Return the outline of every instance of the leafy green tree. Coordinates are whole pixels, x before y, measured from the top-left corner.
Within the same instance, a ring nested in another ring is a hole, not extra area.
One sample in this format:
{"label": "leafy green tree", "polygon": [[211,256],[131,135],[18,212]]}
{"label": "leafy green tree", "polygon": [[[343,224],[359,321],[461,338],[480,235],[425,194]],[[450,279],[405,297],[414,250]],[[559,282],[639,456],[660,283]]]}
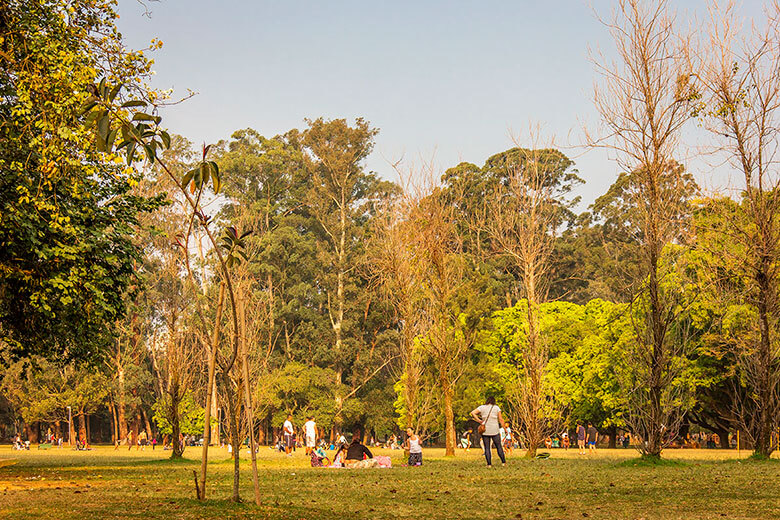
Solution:
{"label": "leafy green tree", "polygon": [[[381,181],[375,174],[363,171],[363,162],[372,150],[377,132],[367,121],[358,118],[352,127],[344,118],[328,121],[321,118],[307,122],[309,126],[303,134],[303,144],[311,159],[309,166],[311,184],[306,196],[306,209],[318,224],[318,257],[323,268],[321,282],[327,296],[326,307],[322,309],[329,319],[332,330],[332,347],[329,351],[327,361],[334,371],[336,389],[340,390],[346,374],[352,375],[350,394],[354,395],[368,380],[356,370],[355,362],[364,344],[360,329],[360,287],[362,280],[354,273],[364,251],[362,246],[366,221],[373,212],[376,202],[396,188],[392,183]],[[340,411],[347,396],[339,392],[334,396],[336,404],[334,425],[338,427],[341,420]],[[376,335],[380,330],[369,330],[368,335]],[[370,349],[368,353],[380,353],[375,349]]]}
{"label": "leafy green tree", "polygon": [[139,214],[157,208],[161,197],[143,198],[130,192],[138,177],[136,172],[117,163],[115,156],[95,149],[91,136],[82,129],[79,110],[97,76],[110,69],[111,78],[139,86],[148,73],[150,64],[141,52],[126,52],[114,24],[116,17],[112,1],[84,2],[13,0],[0,7],[3,36],[0,47],[0,151],[0,168],[4,172],[0,181],[0,339],[12,345],[17,356],[32,352],[75,358],[95,355],[107,342],[108,325],[124,313],[124,293],[137,285],[133,270],[140,252],[132,240]]}
{"label": "leafy green tree", "polygon": [[[205,411],[195,400],[192,392],[187,392],[178,404],[178,430],[185,435],[199,435],[204,431]],[[161,434],[170,436],[174,433],[170,418],[170,410],[171,406],[169,397],[165,396],[157,400],[152,407],[153,413],[153,419],[157,427]]]}

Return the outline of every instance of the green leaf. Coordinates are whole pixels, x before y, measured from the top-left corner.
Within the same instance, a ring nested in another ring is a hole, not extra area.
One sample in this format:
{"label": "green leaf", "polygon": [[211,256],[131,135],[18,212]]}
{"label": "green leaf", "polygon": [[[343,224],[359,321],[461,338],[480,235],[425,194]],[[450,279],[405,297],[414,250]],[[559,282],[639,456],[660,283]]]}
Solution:
{"label": "green leaf", "polygon": [[189,185],[197,171],[198,171],[197,168],[189,171],[183,177],[181,182],[183,187],[185,187]]}
{"label": "green leaf", "polygon": [[148,144],[143,145],[147,158],[148,161],[153,164],[156,158],[156,155],[153,146],[152,146]]}
{"label": "green leaf", "polygon": [[109,102],[113,102],[121,90],[123,85],[120,83],[115,86],[111,91],[109,95]]}
{"label": "green leaf", "polygon": [[132,120],[135,121],[154,121],[154,117],[148,114],[142,112],[139,112],[135,113]]}
{"label": "green leaf", "polygon": [[166,149],[170,149],[171,145],[171,139],[169,133],[163,130],[160,134],[161,139],[164,144]]}
{"label": "green leaf", "polygon": [[137,100],[131,100],[126,102],[121,105],[122,108],[126,108],[141,107],[146,106],[146,102],[145,101]]}
{"label": "green leaf", "polygon": [[128,142],[132,141],[133,140],[132,135],[132,127],[126,123],[123,122],[121,129],[123,141]]}
{"label": "green leaf", "polygon": [[[209,162],[204,163],[209,171],[212,182],[212,185],[214,193],[219,193],[221,189],[221,178],[218,166],[216,162],[212,161],[207,161]],[[206,178],[208,179],[208,173]]]}
{"label": "green leaf", "polygon": [[101,116],[97,122],[97,131],[98,135],[101,139],[105,141],[107,139],[109,131],[109,117],[107,112],[104,110]]}
{"label": "green leaf", "polygon": [[106,147],[107,151],[111,152],[113,148],[113,144],[116,138],[119,129],[117,128],[111,131],[108,136],[106,140]]}
{"label": "green leaf", "polygon": [[[79,112],[79,116],[83,116],[90,112],[96,105],[97,107],[97,101],[92,100],[94,101],[88,101],[80,107]],[[95,98],[90,98],[93,99]]]}
{"label": "green leaf", "polygon": [[132,164],[135,155],[136,143],[134,142],[128,146],[127,151],[127,162],[128,164]]}

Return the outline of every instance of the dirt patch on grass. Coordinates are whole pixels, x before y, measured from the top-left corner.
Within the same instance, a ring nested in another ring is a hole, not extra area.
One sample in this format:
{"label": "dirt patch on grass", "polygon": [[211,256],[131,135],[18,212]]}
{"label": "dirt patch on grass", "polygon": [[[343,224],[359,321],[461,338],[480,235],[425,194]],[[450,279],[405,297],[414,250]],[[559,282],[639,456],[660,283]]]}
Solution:
{"label": "dirt patch on grass", "polygon": [[44,478],[38,478],[32,477],[24,478],[20,478],[14,479],[0,479],[0,492],[9,491],[34,491],[54,489],[75,489],[78,491],[84,490],[85,491],[95,487],[93,485],[70,481],[47,480]]}

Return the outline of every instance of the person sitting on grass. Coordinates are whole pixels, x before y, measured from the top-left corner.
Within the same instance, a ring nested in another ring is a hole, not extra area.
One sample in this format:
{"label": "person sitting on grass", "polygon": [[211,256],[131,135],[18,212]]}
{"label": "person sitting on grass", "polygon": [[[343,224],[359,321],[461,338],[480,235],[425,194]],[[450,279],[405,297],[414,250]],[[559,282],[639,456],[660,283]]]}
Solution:
{"label": "person sitting on grass", "polygon": [[407,428],[407,447],[409,451],[408,466],[422,466],[422,449],[419,436],[415,434],[412,428]]}
{"label": "person sitting on grass", "polygon": [[320,447],[316,449],[312,449],[310,457],[311,457],[311,467],[326,467],[331,465],[330,461]]}
{"label": "person sitting on grass", "polygon": [[332,465],[329,467],[339,468],[344,467],[345,459],[347,452],[347,445],[343,444],[339,446],[339,447],[334,456]]}
{"label": "person sitting on grass", "polygon": [[360,442],[360,432],[355,432],[353,436],[352,441],[347,450],[347,454],[345,462],[345,466],[349,468],[364,468],[375,467],[377,463],[369,449]]}

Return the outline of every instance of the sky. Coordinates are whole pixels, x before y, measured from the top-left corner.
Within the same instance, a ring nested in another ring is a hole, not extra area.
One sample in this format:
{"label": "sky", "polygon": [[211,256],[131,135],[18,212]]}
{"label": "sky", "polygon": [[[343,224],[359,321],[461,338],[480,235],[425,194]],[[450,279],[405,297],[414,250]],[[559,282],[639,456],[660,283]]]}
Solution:
{"label": "sky", "polygon": [[[613,46],[608,33],[593,12],[608,18],[613,0],[527,0],[501,1],[420,0],[370,1],[163,0],[157,1],[119,0],[119,28],[130,48],[143,48],[155,37],[165,42],[162,49],[154,52],[154,87],[174,90],[174,97],[196,92],[194,97],[161,113],[169,129],[197,143],[227,139],[235,130],[250,127],[269,137],[305,125],[304,118],[365,118],[380,130],[374,151],[365,165],[385,178],[396,179],[392,164],[402,158],[406,164],[432,162],[440,171],[466,160],[481,166],[489,156],[512,147],[514,135],[526,146],[529,128],[539,126],[543,142],[553,141],[574,160],[585,185],[578,190],[585,206],[607,190],[620,170],[604,150],[587,150],[581,146],[583,126],[594,129],[599,121],[592,103],[593,84],[598,78],[589,59],[589,48],[611,56]],[[680,16],[687,18],[705,6],[704,0],[671,0]],[[707,166],[694,161],[690,167],[704,185],[708,184]],[[760,2],[751,0],[744,7],[746,15],[760,14]]]}

